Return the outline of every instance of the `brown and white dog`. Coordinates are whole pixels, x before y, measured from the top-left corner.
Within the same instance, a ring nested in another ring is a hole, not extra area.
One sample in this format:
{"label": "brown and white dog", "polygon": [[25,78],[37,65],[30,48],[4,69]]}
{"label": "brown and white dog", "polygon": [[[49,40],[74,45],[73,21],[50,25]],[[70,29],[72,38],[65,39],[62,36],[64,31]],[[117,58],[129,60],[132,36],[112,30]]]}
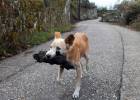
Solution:
{"label": "brown and white dog", "polygon": [[81,57],[84,57],[86,61],[86,70],[88,70],[88,61],[89,59],[87,55],[89,49],[88,36],[87,38],[86,33],[82,33],[78,32],[79,33],[75,33],[74,35],[72,34],[68,36],[65,40],[66,48],[66,52],[67,60],[71,62],[75,67],[77,75],[76,78],[76,83],[75,90],[73,94],[73,98],[78,98],[79,96],[80,87],[82,74],[83,68],[83,67],[80,62]]}
{"label": "brown and white dog", "polygon": [[[48,51],[46,55],[51,57],[55,56],[56,48],[58,47],[64,50],[61,51],[66,54],[67,60],[73,64],[76,70],[77,75],[76,78],[76,83],[75,90],[73,94],[73,98],[78,98],[79,96],[80,87],[81,83],[81,80],[83,68],[80,62],[81,57],[84,57],[86,61],[86,70],[88,70],[88,58],[87,54],[89,49],[88,36],[87,38],[86,33],[84,33],[78,32],[73,35],[74,34],[70,34],[65,40],[61,38],[61,36],[60,32],[55,32],[55,38],[51,45],[51,47],[49,51]],[[60,81],[62,78],[63,70],[64,72],[64,67],[62,66],[60,66],[60,71],[59,69],[58,74],[57,81]]]}

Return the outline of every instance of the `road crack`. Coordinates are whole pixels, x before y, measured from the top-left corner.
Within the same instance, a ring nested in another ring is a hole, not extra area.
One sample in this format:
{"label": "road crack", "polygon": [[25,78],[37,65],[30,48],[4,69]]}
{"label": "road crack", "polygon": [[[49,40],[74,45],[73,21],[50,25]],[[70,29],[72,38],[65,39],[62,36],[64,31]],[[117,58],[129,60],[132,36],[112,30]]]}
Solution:
{"label": "road crack", "polygon": [[121,32],[115,28],[114,28],[118,33],[120,37],[121,41],[122,49],[122,65],[120,73],[120,82],[118,91],[117,95],[118,93],[118,97],[117,100],[121,100],[121,91],[123,84],[123,73],[125,60],[125,54],[124,41],[123,37]]}

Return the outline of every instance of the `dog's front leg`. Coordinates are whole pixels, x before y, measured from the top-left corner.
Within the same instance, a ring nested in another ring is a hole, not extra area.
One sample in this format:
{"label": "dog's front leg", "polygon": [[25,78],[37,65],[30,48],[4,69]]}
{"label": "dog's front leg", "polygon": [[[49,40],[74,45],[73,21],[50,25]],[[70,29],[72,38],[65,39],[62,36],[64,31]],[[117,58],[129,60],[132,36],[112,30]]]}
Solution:
{"label": "dog's front leg", "polygon": [[85,53],[84,57],[86,61],[86,74],[89,70],[89,58],[87,54]]}
{"label": "dog's front leg", "polygon": [[58,80],[58,82],[62,80],[62,76],[64,69],[64,68],[61,64],[60,67],[58,71],[57,82]]}
{"label": "dog's front leg", "polygon": [[73,98],[78,98],[79,96],[80,87],[81,83],[81,79],[82,73],[80,61],[76,66],[76,72],[77,76],[76,77],[76,81],[75,90],[73,94]]}

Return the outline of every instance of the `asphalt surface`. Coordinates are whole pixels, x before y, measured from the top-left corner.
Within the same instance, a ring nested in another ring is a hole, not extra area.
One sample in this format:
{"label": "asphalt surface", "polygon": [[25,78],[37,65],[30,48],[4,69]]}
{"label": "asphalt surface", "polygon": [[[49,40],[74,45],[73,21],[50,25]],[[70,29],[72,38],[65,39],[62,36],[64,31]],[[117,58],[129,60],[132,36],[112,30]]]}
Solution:
{"label": "asphalt surface", "polygon": [[[65,33],[63,36],[64,37],[71,33],[78,32],[86,32],[89,38],[90,50],[89,54],[90,62],[89,60],[90,69],[88,73],[83,76],[79,100],[140,100],[140,41],[140,33],[118,26],[112,25],[105,23],[98,22],[98,20],[90,20],[86,21],[80,22],[76,24],[76,28],[73,31]],[[40,50],[44,50],[49,49],[49,46],[52,41],[43,44],[26,51],[20,54],[0,62],[0,100],[72,100],[72,94],[74,90],[74,85],[73,81],[75,77],[75,71],[71,70],[69,71],[65,70],[63,77],[63,81],[61,84],[56,81],[58,66],[54,65],[53,66],[45,63],[40,64],[33,61],[32,55]],[[85,61],[82,61],[84,66]]]}

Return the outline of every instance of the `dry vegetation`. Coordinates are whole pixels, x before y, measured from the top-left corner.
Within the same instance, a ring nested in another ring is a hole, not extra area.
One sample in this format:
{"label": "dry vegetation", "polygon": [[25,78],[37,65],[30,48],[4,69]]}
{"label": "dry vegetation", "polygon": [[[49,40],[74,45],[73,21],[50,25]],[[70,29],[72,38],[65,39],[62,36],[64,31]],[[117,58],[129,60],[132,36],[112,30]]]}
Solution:
{"label": "dry vegetation", "polygon": [[10,56],[17,53],[22,51],[23,50],[24,50],[32,45],[38,44],[47,41],[49,37],[50,39],[51,34],[55,31],[60,31],[62,32],[70,30],[72,27],[72,25],[66,21],[66,18],[63,13],[65,4],[65,0],[50,0],[48,3],[47,8],[45,5],[43,0],[0,0],[0,29],[1,27],[0,34],[0,57],[3,58],[6,56]]}
{"label": "dry vegetation", "polygon": [[140,0],[128,0],[130,1],[125,0],[120,3],[122,4],[116,5],[117,10],[118,9],[122,16],[121,17],[121,21],[122,23],[121,24],[127,25],[136,30],[140,31]]}

